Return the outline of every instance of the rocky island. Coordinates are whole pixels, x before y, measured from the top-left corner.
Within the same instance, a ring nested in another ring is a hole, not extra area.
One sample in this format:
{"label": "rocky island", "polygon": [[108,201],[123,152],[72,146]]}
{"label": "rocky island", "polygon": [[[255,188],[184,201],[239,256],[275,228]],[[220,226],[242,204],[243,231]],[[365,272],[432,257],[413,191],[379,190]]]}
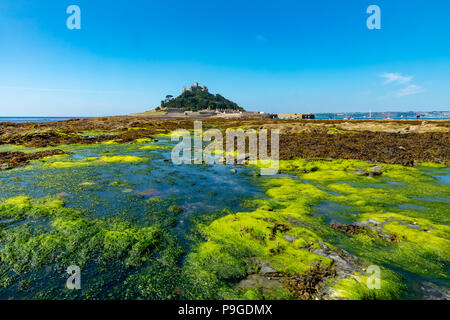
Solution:
{"label": "rocky island", "polygon": [[274,115],[267,114],[260,112],[248,112],[236,103],[225,98],[219,94],[211,94],[206,86],[199,86],[197,81],[195,84],[190,86],[188,89],[184,88],[181,94],[175,98],[171,95],[167,95],[165,100],[162,100],[160,105],[152,110],[146,112],[131,114],[131,116],[143,116],[161,118],[228,118],[226,119],[235,118],[243,119],[248,118],[273,118]]}

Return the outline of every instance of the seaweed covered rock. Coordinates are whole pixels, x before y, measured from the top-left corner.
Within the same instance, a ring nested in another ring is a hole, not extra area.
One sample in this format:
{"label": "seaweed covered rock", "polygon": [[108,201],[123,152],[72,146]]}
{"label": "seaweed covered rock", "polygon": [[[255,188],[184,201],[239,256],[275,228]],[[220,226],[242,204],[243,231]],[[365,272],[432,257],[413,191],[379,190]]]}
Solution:
{"label": "seaweed covered rock", "polygon": [[69,154],[59,149],[53,149],[55,150],[42,151],[33,153],[15,152],[10,151],[8,152],[0,152],[0,170],[6,170],[26,166],[32,160],[42,159],[43,158],[58,155]]}

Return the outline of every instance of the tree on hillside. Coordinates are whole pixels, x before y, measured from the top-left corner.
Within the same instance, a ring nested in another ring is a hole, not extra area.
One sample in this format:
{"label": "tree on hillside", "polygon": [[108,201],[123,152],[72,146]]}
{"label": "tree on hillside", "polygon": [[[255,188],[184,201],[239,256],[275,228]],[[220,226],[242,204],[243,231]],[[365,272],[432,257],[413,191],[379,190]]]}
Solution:
{"label": "tree on hillside", "polygon": [[208,109],[215,110],[228,110],[243,111],[244,109],[240,107],[235,103],[225,98],[219,94],[215,95],[205,91],[186,91],[176,98],[172,99],[174,97],[167,95],[164,105],[169,108],[181,108],[185,110],[197,111],[202,110]]}

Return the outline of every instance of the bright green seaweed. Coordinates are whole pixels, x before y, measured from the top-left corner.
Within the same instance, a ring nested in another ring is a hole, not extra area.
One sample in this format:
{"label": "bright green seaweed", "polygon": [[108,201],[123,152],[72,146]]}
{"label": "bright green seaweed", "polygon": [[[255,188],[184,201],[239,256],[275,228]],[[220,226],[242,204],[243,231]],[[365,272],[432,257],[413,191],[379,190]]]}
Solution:
{"label": "bright green seaweed", "polygon": [[[406,293],[404,274],[410,273],[432,280],[449,280],[450,236],[448,201],[450,186],[439,182],[427,172],[443,167],[435,164],[422,164],[417,168],[409,168],[398,165],[375,164],[354,160],[300,160],[280,161],[280,172],[287,176],[254,177],[254,182],[263,188],[266,197],[245,201],[249,211],[227,212],[192,227],[197,233],[191,250],[185,253],[173,231],[183,217],[183,209],[171,201],[154,196],[145,201],[131,189],[132,185],[117,167],[117,179],[105,182],[101,176],[90,175],[90,167],[136,166],[136,172],[155,170],[149,150],[165,152],[170,146],[153,144],[141,146],[151,140],[142,140],[132,144],[121,145],[105,143],[93,146],[62,146],[62,150],[76,152],[93,148],[102,155],[75,158],[67,155],[34,161],[30,167],[15,170],[25,171],[37,168],[49,176],[40,183],[43,190],[57,186],[62,190],[70,182],[80,198],[87,191],[116,188],[130,194],[128,200],[139,204],[145,203],[148,214],[143,221],[137,221],[128,212],[112,217],[97,217],[90,212],[98,203],[88,197],[92,208],[69,208],[63,197],[54,196],[39,198],[20,196],[4,199],[0,206],[0,243],[0,289],[27,288],[40,281],[38,276],[30,276],[52,266],[64,274],[63,268],[71,264],[78,264],[96,276],[92,284],[80,294],[80,298],[219,299],[290,299],[296,297],[285,285],[261,282],[248,286],[254,278],[261,279],[263,266],[268,266],[282,279],[308,274],[316,264],[331,270],[338,268],[332,258],[320,254],[324,246],[337,253],[343,248],[362,260],[352,275],[323,279],[329,290],[324,297],[332,299],[398,299]],[[343,206],[349,211],[334,213],[364,227],[366,232],[350,235],[332,229],[328,218],[314,209],[324,203]],[[382,268],[381,290],[367,289],[365,268],[373,263]],[[54,295],[49,291],[35,296],[40,298],[73,297],[77,294],[67,291]],[[382,175],[370,174],[374,165],[381,166]],[[57,169],[60,180],[51,179]]]}
{"label": "bright green seaweed", "polygon": [[[382,165],[382,176],[368,176],[374,164],[353,160],[338,160],[332,161],[299,159],[291,161],[280,161],[280,171],[298,176],[301,180],[290,178],[272,178],[264,182],[269,200],[256,202],[256,211],[232,214],[201,228],[207,241],[188,256],[187,267],[196,269],[192,273],[202,275],[200,284],[206,287],[208,282],[213,286],[231,279],[241,279],[255,272],[252,262],[256,259],[266,263],[286,276],[304,273],[318,261],[325,266],[332,266],[332,260],[311,253],[311,248],[319,248],[319,243],[326,243],[325,238],[335,243],[336,232],[328,227],[324,220],[313,214],[312,206],[324,201],[334,202],[348,206],[354,210],[352,218],[355,223],[369,221],[366,234],[351,236],[340,240],[342,246],[351,249],[366,261],[366,265],[373,263],[391,266],[421,275],[441,279],[449,279],[447,269],[450,258],[450,229],[448,225],[448,203],[420,200],[416,197],[448,197],[450,189],[448,185],[437,184],[435,179],[415,168],[408,168],[397,165]],[[373,293],[360,281],[350,278],[340,279],[332,285],[334,289],[328,298],[367,299],[386,299],[399,298],[404,288],[401,277],[385,268],[381,289]],[[274,224],[287,225],[288,231],[274,235],[270,230]],[[423,209],[397,209],[400,204],[420,205]],[[216,297],[226,298],[230,292],[216,290]],[[294,237],[296,241],[287,241],[285,235]],[[238,296],[246,297],[250,293],[242,292]],[[423,219],[425,210],[430,216]],[[390,241],[389,234],[396,241]],[[397,184],[387,184],[388,180]],[[360,274],[363,280],[368,277]]]}

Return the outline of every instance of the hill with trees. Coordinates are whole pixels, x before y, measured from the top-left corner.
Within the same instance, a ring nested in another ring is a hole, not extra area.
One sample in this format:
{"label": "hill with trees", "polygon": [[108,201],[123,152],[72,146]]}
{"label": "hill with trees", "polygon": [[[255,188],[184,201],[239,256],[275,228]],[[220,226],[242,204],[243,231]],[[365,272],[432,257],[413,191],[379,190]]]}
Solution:
{"label": "hill with trees", "polygon": [[166,96],[166,100],[161,101],[161,107],[170,108],[178,108],[182,109],[186,111],[196,111],[208,109],[215,110],[223,110],[246,111],[235,103],[225,98],[219,94],[212,94],[207,91],[191,91],[189,90],[184,92],[176,98],[172,98],[170,95]]}

